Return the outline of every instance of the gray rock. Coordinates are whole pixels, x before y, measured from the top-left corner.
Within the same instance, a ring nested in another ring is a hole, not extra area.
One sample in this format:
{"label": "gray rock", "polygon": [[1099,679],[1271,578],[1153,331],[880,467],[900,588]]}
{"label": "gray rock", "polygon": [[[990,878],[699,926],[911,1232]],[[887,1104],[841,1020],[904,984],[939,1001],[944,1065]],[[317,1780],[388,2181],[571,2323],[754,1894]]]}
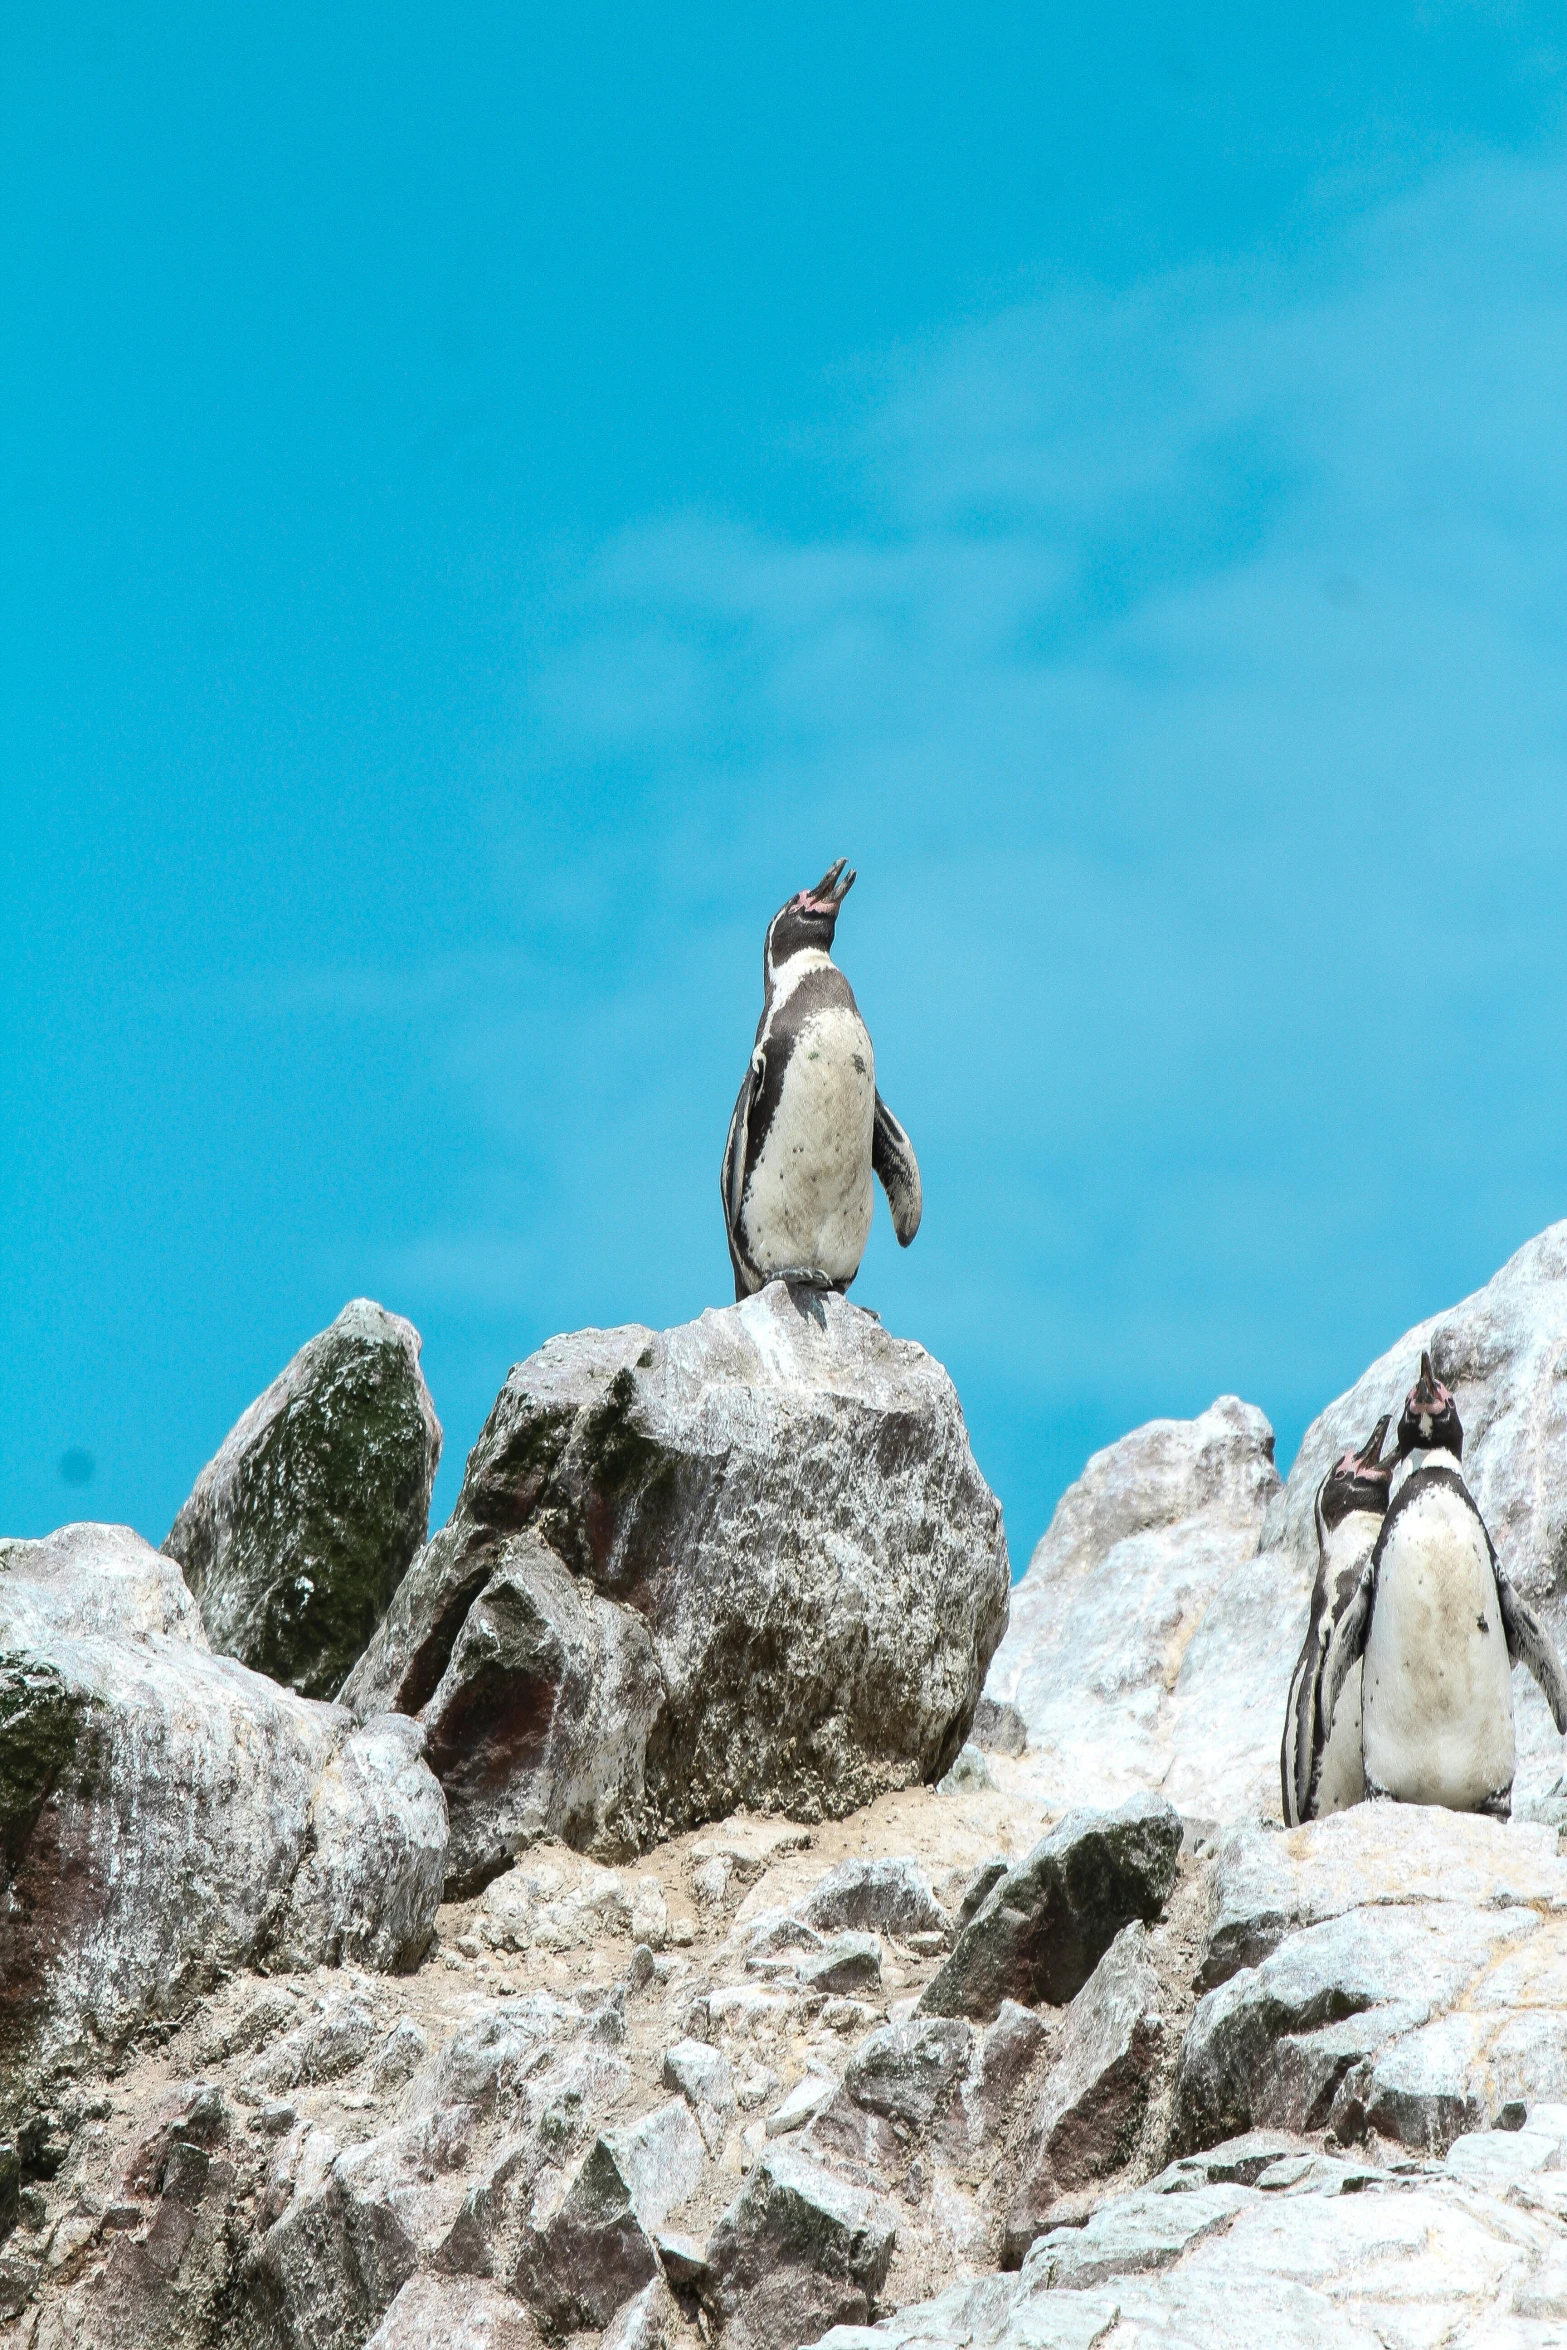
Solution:
{"label": "gray rock", "polygon": [[869,2035],[856,2050],[844,2072],[843,2093],[861,2107],[917,2135],[927,2132],[945,2109],[968,2069],[977,2035],[963,2019],[916,2016],[902,2022],[889,2024]]}
{"label": "gray rock", "polygon": [[865,2322],[883,2286],[895,2247],[896,2231],[890,2215],[871,2198],[799,2152],[775,2146],[757,2161],[741,2193],[716,2225],[709,2243],[709,2271],[701,2289],[705,2304],[724,2327],[724,2342],[735,2350],[785,2350],[832,2324]]}
{"label": "gray rock", "polygon": [[881,1948],[876,1935],[850,1932],[836,1935],[819,1950],[807,1950],[795,1962],[795,1974],[802,1990],[832,1995],[849,1996],[879,1989],[881,1982]]}
{"label": "gray rock", "polygon": [[[1029,1745],[1018,1767],[1043,1805],[1059,1810],[1095,1786],[1112,1802],[1141,1789],[1158,1790],[1182,1809],[1228,1817],[1269,1791],[1265,1765],[1274,1769],[1284,1700],[1310,1575],[1300,1590],[1273,1565],[1259,1587],[1253,1567],[1267,1507],[1280,1490],[1271,1427],[1257,1409],[1225,1396],[1193,1421],[1155,1420],[1094,1456],[1061,1501],[1013,1596],[1010,1626],[987,1677],[986,1697],[1021,1713]],[[1269,1643],[1288,1647],[1281,1686],[1258,1688],[1259,1661],[1272,1655]]]}
{"label": "gray rock", "polygon": [[[664,2350],[681,2332],[680,2313],[664,2276],[659,2274],[623,2305],[602,2338],[599,2350]],[[667,2267],[680,2267],[679,2258],[671,2262],[660,2241],[660,2256]]]}
{"label": "gray rock", "polygon": [[602,2132],[578,2167],[557,2210],[524,2238],[515,2283],[549,2331],[606,2326],[624,2303],[661,2273],[652,2234],[700,2182],[704,2161],[702,2138],[686,2104],[678,2098],[631,2125]]}
{"label": "gray rock", "polygon": [[721,2152],[738,2108],[732,2072],[728,2061],[718,2049],[696,2039],[684,2039],[665,2051],[662,2069],[663,2084],[684,2096],[692,2109],[709,2153],[716,2156]]}
{"label": "gray rock", "polygon": [[1076,1995],[1123,1926],[1137,1918],[1149,1923],[1159,1915],[1177,1874],[1182,1832],[1179,1817],[1163,1798],[1142,1795],[1109,1812],[1075,1811],[999,1882],[958,1937],[952,1952],[920,1999],[922,2013],[993,2018],[1005,1997],[1027,2004],[1064,2004]]}
{"label": "gray rock", "polygon": [[1283,1836],[1239,1822],[1221,1838],[1199,1980],[1208,1989],[1266,1958],[1291,1931],[1350,1913],[1368,1901],[1437,1902],[1482,1909],[1524,1905],[1559,1914],[1567,1909],[1567,1872],[1553,1832],[1542,1826],[1446,1812],[1439,1808],[1370,1804]]}
{"label": "gray rock", "polygon": [[[1199,2002],[1183,2043],[1172,2114],[1171,2151],[1199,2148],[1258,2126],[1359,2136],[1369,2123],[1388,2135],[1440,2151],[1461,2129],[1480,2126],[1489,2114],[1478,2082],[1472,2095],[1452,2082],[1453,2059],[1461,2053],[1450,2041],[1435,2075],[1404,2042],[1470,1992],[1493,1963],[1540,1930],[1536,1913],[1524,1909],[1470,1910],[1453,1905],[1417,1903],[1368,1907],[1291,1934],[1260,1966],[1241,1970]],[[1461,2025],[1462,2059],[1479,2053]]]}
{"label": "gray rock", "polygon": [[1285,2140],[1266,2153],[1255,2140],[1235,2152],[1220,2147],[1212,2174],[1183,2166],[1135,2193],[1110,2199],[1082,2227],[1055,2230],[1035,2244],[1019,2277],[982,2276],[870,2327],[840,2326],[824,2337],[819,2350],[1093,2350],[1132,2341],[1199,2350],[1382,2350],[1382,2345],[1443,2342],[1459,2350],[1544,2350],[1559,2339],[1567,2292],[1561,2221],[1554,2208],[1532,2208],[1437,2169],[1398,2174],[1331,2162]]}
{"label": "gray rock", "polygon": [[196,1594],[212,1647],[312,1697],[331,1698],[362,1653],[426,1533],[431,1490],[441,1447],[441,1430],[419,1368],[421,1340],[410,1323],[361,1298],[348,1304],[330,1327],[308,1342],[243,1416],[201,1474],[163,1544]]}
{"label": "gray rock", "polygon": [[1025,1751],[1027,1744],[1027,1727],[1022,1713],[1015,1704],[983,1695],[976,1708],[971,1732],[972,1742],[984,1752],[1016,1757]]}
{"label": "gray rock", "polygon": [[[409,2276],[366,2344],[366,2350],[538,2350],[539,2336],[530,2314],[508,2295],[480,2279],[444,2277],[422,2272]],[[630,2341],[621,2350],[633,2350]]]}
{"label": "gray rock", "polygon": [[424,1732],[406,1716],[380,1715],[366,1722],[337,1750],[316,1788],[311,1807],[307,1858],[296,1875],[278,1937],[278,1957],[303,1964],[348,1963],[377,1971],[399,1971],[417,1964],[430,1939],[447,1872],[448,1826],[444,1792],[423,1759]]}
{"label": "gray rock", "polygon": [[910,1858],[873,1859],[851,1858],[840,1863],[818,1882],[798,1913],[814,1930],[826,1934],[853,1929],[905,1939],[911,1933],[942,1930],[949,1922],[919,1864]]}
{"label": "gray rock", "polygon": [[987,1791],[994,1792],[996,1784],[980,1748],[972,1743],[966,1743],[960,1749],[951,1766],[938,1782],[938,1792],[947,1795]]}
{"label": "gray rock", "polygon": [[216,1978],[274,1953],[308,1966],[347,1954],[377,1966],[411,1963],[428,1939],[440,1883],[440,1792],[400,1731],[391,1742],[211,1651],[177,1567],[126,1529],[78,1525],[41,1541],[0,1544],[0,1981],[0,2121],[42,2101],[51,2077],[107,2058],[147,2022],[178,2015]]}
{"label": "gray rock", "polygon": [[1018,2265],[1031,2243],[1049,2226],[1049,2211],[1061,2196],[1119,2168],[1134,2151],[1164,2040],[1158,1980],[1148,1954],[1146,1929],[1135,1921],[1120,1933],[1070,2007],[1052,2067],[1028,2133],[1020,2183],[1006,2223],[1004,2255],[1008,2266]]}
{"label": "gray rock", "polygon": [[[455,1515],[414,1563],[344,1694],[361,1714],[390,1708],[420,1714],[449,1800],[457,1881],[464,1884],[544,1832],[611,1854],[750,1805],[803,1818],[845,1815],[884,1789],[941,1776],[964,1738],[1007,1608],[1008,1574],[999,1508],[974,1466],[955,1393],[940,1366],[841,1298],[806,1298],[777,1283],[753,1298],[661,1335],[639,1327],[558,1338],[513,1371],[471,1456]],[[561,1562],[561,1583],[544,1592],[548,1555]],[[497,1608],[497,1578],[523,1581]]]}

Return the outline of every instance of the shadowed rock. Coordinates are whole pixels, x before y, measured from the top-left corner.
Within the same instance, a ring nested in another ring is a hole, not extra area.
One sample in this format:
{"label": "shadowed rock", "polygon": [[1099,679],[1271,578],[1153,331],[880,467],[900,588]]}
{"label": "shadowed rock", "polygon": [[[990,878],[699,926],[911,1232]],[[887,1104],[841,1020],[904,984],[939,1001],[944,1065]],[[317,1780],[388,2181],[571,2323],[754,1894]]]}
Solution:
{"label": "shadowed rock", "polygon": [[1122,1927],[1137,1918],[1149,1923],[1158,1917],[1176,1877],[1182,1836],[1181,1821],[1167,1801],[1140,1795],[1112,1812],[1075,1811],[999,1881],[958,1937],[951,1954],[920,1999],[922,2013],[989,2019],[1005,2000],[1063,2005],[1078,1993]]}
{"label": "shadowed rock", "polygon": [[872,2198],[803,2155],[779,2147],[758,2159],[742,2192],[715,2227],[708,2248],[708,2273],[701,2283],[702,2299],[724,2328],[724,2341],[736,2350],[785,2350],[833,2324],[865,2322],[886,2279],[897,2237],[890,2215]]}

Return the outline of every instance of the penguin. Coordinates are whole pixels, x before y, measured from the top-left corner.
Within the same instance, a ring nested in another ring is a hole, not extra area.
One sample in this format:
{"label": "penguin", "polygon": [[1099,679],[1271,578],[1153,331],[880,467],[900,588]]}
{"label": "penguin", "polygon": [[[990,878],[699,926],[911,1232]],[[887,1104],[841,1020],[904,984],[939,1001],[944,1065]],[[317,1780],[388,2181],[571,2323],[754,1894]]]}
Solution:
{"label": "penguin", "polygon": [[1406,1399],[1398,1430],[1399,1480],[1328,1669],[1328,1699],[1335,1700],[1354,1655],[1362,1655],[1363,1763],[1367,1796],[1509,1816],[1516,1756],[1510,1674],[1515,1661],[1527,1665],[1546,1696],[1558,1731],[1567,1731],[1567,1678],[1546,1629],[1508,1580],[1461,1471],[1463,1431],[1454,1399],[1423,1352],[1419,1377]]}
{"label": "penguin", "polygon": [[1321,1480],[1314,1503],[1319,1559],[1306,1634],[1292,1678],[1280,1759],[1285,1823],[1292,1827],[1360,1803],[1365,1793],[1362,1764],[1361,1671],[1357,1661],[1342,1678],[1336,1707],[1330,1715],[1324,1704],[1325,1681],[1335,1641],[1343,1639],[1344,1625],[1386,1512],[1396,1455],[1383,1462],[1381,1455],[1391,1416],[1384,1413],[1359,1451],[1348,1450]]}
{"label": "penguin", "polygon": [[909,1246],[920,1226],[923,1190],[910,1138],[876,1090],[873,1048],[848,982],[831,960],[836,919],[856,876],[840,858],[815,886],[790,897],[768,925],[764,947],[764,1001],[751,1059],[730,1121],[720,1180],[737,1302],[778,1278],[844,1294],[858,1271],[872,1224],[872,1173],[884,1184],[899,1245]]}

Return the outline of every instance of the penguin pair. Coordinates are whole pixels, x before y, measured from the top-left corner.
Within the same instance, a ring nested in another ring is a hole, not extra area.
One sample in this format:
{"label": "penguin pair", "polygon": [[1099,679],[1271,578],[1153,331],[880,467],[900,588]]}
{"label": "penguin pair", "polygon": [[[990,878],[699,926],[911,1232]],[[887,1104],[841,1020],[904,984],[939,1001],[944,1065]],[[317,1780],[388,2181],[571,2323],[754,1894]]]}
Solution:
{"label": "penguin pair", "polygon": [[874,1050],[847,980],[832,962],[836,920],[856,876],[840,858],[815,886],[792,896],[771,920],[764,943],[764,1002],[752,1053],[729,1126],[721,1174],[722,1199],[737,1302],[776,1279],[844,1293],[860,1268],[872,1221],[874,1175],[884,1184],[899,1244],[909,1246],[920,1224],[923,1190],[910,1139],[876,1090]]}
{"label": "penguin pair", "polygon": [[1285,1819],[1290,1825],[1346,1807],[1362,1795],[1509,1816],[1516,1759],[1510,1672],[1516,1662],[1527,1666],[1547,1698],[1558,1731],[1567,1733],[1567,1676],[1546,1629],[1506,1576],[1461,1470],[1463,1430],[1453,1397],[1422,1353],[1420,1375],[1404,1403],[1393,1462],[1380,1461],[1385,1418],[1359,1453],[1346,1453],[1323,1481],[1315,1503],[1320,1557],[1307,1634],[1292,1682],[1281,1759]]}

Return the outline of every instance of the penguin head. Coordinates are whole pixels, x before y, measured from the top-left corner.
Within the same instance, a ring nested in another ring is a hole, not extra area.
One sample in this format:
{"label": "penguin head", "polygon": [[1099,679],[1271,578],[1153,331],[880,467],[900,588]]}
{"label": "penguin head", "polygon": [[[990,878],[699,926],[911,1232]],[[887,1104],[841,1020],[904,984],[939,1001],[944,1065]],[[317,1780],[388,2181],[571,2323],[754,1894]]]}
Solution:
{"label": "penguin head", "polygon": [[1380,1516],[1386,1512],[1396,1455],[1382,1461],[1381,1454],[1391,1415],[1383,1414],[1360,1450],[1348,1450],[1326,1475],[1319,1493],[1319,1505],[1324,1526],[1331,1530],[1353,1511],[1368,1511]]}
{"label": "penguin head", "polygon": [[1452,1394],[1435,1375],[1428,1352],[1422,1353],[1419,1377],[1406,1398],[1398,1430],[1398,1452],[1400,1459],[1415,1451],[1444,1450],[1458,1458],[1462,1457],[1463,1430]]}
{"label": "penguin head", "polygon": [[838,910],[857,876],[853,870],[844,871],[848,860],[839,858],[816,885],[793,895],[773,918],[768,928],[764,956],[765,971],[770,973],[802,950],[813,949],[831,953]]}

